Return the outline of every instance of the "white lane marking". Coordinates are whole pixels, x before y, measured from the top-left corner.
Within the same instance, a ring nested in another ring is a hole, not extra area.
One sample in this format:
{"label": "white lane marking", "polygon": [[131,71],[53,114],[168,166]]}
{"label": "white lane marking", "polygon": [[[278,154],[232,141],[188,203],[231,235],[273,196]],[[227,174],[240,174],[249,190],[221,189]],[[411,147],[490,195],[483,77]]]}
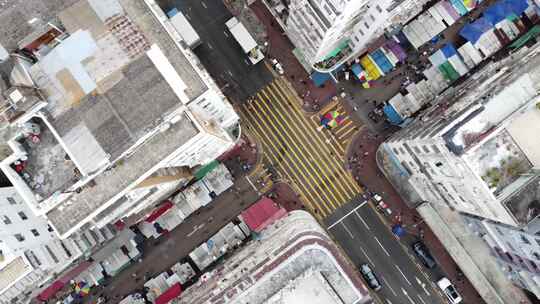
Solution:
{"label": "white lane marking", "polygon": [[409,300],[412,304],[416,304],[415,303],[412,299],[408,294],[404,288],[402,286],[402,291],[404,294]]}
{"label": "white lane marking", "polygon": [[348,233],[350,237],[354,239],[354,236],[347,226],[346,227],[345,223],[342,222],[341,224],[342,224],[344,228]]}
{"label": "white lane marking", "polygon": [[374,236],[375,239],[379,245],[385,253],[386,255],[390,257],[390,254],[388,252],[383,246],[376,236]]}
{"label": "white lane marking", "polygon": [[427,295],[429,296],[430,294],[426,288],[426,284],[422,282],[419,278],[415,276],[415,278],[417,282],[424,290],[426,294]]}
{"label": "white lane marking", "polygon": [[383,281],[384,281],[385,285],[389,288],[394,295],[395,296],[397,296],[396,292],[394,290],[388,282],[383,276],[381,276]]}
{"label": "white lane marking", "polygon": [[232,77],[233,77],[233,75],[231,71],[229,70],[225,71]]}
{"label": "white lane marking", "polygon": [[374,264],[372,260],[370,258],[366,251],[361,247],[359,247],[363,253],[366,257],[367,259],[370,263],[370,264],[374,266]]}
{"label": "white lane marking", "polygon": [[222,32],[224,33],[224,34],[228,39],[229,35],[226,30]]}
{"label": "white lane marking", "polygon": [[402,271],[399,267],[400,266],[395,265],[395,266],[401,274],[405,280],[406,280],[408,284],[412,286],[411,282],[408,280]]}
{"label": "white lane marking", "polygon": [[210,50],[213,50],[213,46],[209,43],[207,43],[208,46]]}
{"label": "white lane marking", "polygon": [[385,299],[387,303],[388,304],[392,304],[392,302],[390,300],[386,299]]}
{"label": "white lane marking", "polygon": [[366,229],[370,230],[370,228],[362,217],[355,211],[355,213],[357,216],[362,222],[366,228]]}
{"label": "white lane marking", "polygon": [[207,6],[204,1],[201,1],[201,5],[206,9],[207,9]]}
{"label": "white lane marking", "polygon": [[418,295],[418,297],[423,304],[427,304],[426,303],[420,295]]}
{"label": "white lane marking", "polygon": [[205,226],[205,223],[202,223],[202,224],[195,226],[194,225],[193,231],[186,235],[189,237],[190,237],[194,234],[200,229]]}
{"label": "white lane marking", "polygon": [[368,203],[366,202],[368,201],[364,201],[358,206],[354,209],[339,219],[334,223],[327,227],[327,229],[330,229],[341,222],[342,221],[347,217],[358,209]]}

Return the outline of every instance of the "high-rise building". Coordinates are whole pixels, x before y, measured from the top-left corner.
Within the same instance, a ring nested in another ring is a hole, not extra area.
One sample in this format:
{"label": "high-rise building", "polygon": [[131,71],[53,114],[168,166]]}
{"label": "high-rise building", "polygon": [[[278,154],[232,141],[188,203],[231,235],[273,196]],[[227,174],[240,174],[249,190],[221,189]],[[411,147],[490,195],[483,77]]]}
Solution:
{"label": "high-rise building", "polygon": [[248,303],[252,304],[265,303],[323,303],[327,304],[338,303],[357,304],[373,303],[365,285],[356,270],[346,259],[324,230],[310,214],[304,211],[293,211],[278,219],[258,232],[256,240],[251,240],[241,248],[234,250],[211,271],[205,273],[199,282],[184,290],[180,297],[172,301],[172,303]]}
{"label": "high-rise building", "polygon": [[9,55],[2,60],[1,113],[5,136],[0,167],[22,198],[36,214],[45,216],[56,233],[63,239],[83,228],[100,228],[140,210],[170,193],[191,179],[198,168],[212,161],[235,144],[239,131],[238,116],[191,51],[181,43],[181,39],[159,7],[152,0],[64,1],[52,4],[37,1],[15,1],[5,5],[0,14],[0,21],[5,34],[0,37],[0,43]]}
{"label": "high-rise building", "polygon": [[435,204],[443,204],[470,217],[469,222],[472,230],[478,233],[493,250],[493,255],[503,264],[503,269],[514,274],[513,279],[521,286],[540,296],[540,239],[537,235],[540,231],[540,142],[536,139],[540,118],[540,67],[540,44],[518,51],[503,60],[492,63],[470,77],[465,83],[447,90],[433,101],[433,106],[421,114],[408,126],[396,134],[383,145],[390,154],[392,161],[401,168],[401,175],[407,178],[420,197],[419,203],[425,201]]}
{"label": "high-rise building", "polygon": [[427,2],[423,0],[419,1],[408,0],[404,1],[386,0],[379,1],[365,0],[292,0],[286,8],[282,6],[274,6],[274,10],[284,25],[287,34],[303,58],[311,68],[321,72],[332,71],[348,61],[359,55],[386,32],[391,32],[404,24],[421,11],[423,4]]}

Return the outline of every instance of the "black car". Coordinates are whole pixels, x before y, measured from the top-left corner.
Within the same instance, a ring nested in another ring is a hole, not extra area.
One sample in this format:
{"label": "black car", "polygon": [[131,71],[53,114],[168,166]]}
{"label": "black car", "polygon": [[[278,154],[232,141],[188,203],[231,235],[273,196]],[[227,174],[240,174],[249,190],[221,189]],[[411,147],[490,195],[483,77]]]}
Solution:
{"label": "black car", "polygon": [[360,272],[364,279],[367,283],[369,287],[376,291],[380,290],[382,287],[378,279],[371,268],[368,264],[364,264],[360,265]]}
{"label": "black car", "polygon": [[431,269],[433,268],[437,265],[434,259],[427,248],[423,243],[419,241],[411,245],[413,250],[416,255],[426,267]]}

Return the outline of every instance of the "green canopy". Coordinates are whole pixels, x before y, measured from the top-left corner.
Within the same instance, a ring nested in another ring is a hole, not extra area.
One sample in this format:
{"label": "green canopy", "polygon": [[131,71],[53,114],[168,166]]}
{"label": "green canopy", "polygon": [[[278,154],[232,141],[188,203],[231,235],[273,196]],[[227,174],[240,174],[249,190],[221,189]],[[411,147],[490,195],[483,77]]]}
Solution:
{"label": "green canopy", "polygon": [[527,43],[529,41],[540,34],[540,25],[535,25],[535,26],[531,28],[528,32],[513,42],[509,47],[509,48],[513,49],[517,49],[521,47]]}
{"label": "green canopy", "polygon": [[206,176],[209,172],[213,171],[219,164],[220,163],[216,160],[213,161],[205,165],[200,168],[195,172],[194,176],[197,180],[201,179]]}

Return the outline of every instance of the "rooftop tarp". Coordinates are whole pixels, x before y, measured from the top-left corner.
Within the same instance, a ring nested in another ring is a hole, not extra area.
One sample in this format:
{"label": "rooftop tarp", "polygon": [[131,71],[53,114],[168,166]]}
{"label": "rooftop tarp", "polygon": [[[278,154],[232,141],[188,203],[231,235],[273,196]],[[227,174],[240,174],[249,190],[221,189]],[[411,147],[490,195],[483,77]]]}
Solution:
{"label": "rooftop tarp", "polygon": [[315,72],[310,75],[312,76],[310,76],[313,82],[317,87],[321,87],[327,81],[331,78],[331,77],[330,73],[323,73],[315,71]]}
{"label": "rooftop tarp", "polygon": [[463,27],[459,33],[461,36],[474,44],[479,40],[483,33],[487,32],[489,30],[493,27],[489,21],[483,17],[481,17],[471,24],[467,24]]}
{"label": "rooftop tarp", "polygon": [[194,176],[197,180],[201,179],[207,175],[205,174],[207,174],[212,171],[219,165],[219,161],[215,160],[203,166],[195,172]]}
{"label": "rooftop tarp", "polygon": [[521,37],[512,43],[509,47],[509,48],[514,49],[520,48],[533,38],[539,35],[540,33],[540,25],[535,25],[534,27]]}
{"label": "rooftop tarp", "polygon": [[170,201],[166,201],[156,209],[147,217],[145,221],[149,223],[152,223],[171,208],[173,207],[173,203]]}
{"label": "rooftop tarp", "polygon": [[445,57],[448,58],[449,58],[457,54],[457,52],[453,45],[448,43],[444,45],[441,50]]}
{"label": "rooftop tarp", "polygon": [[508,12],[507,16],[514,14],[518,16],[522,14],[528,7],[529,5],[527,1],[528,0],[504,0],[502,1],[501,1],[504,8],[506,12]]}
{"label": "rooftop tarp", "polygon": [[42,301],[46,301],[50,299],[52,297],[65,286],[65,284],[59,281],[55,281],[55,282],[41,292],[38,296],[38,300]]}
{"label": "rooftop tarp", "polygon": [[483,14],[484,18],[485,18],[493,25],[494,25],[505,19],[508,14],[509,16],[508,12],[505,11],[505,7],[501,0],[486,9]]}
{"label": "rooftop tarp", "polygon": [[249,208],[242,212],[242,217],[244,221],[252,231],[259,232],[272,223],[276,220],[286,215],[287,211],[268,198],[264,197]]}
{"label": "rooftop tarp", "polygon": [[351,68],[352,71],[357,78],[360,78],[363,71],[362,67],[357,63],[356,63],[352,65]]}
{"label": "rooftop tarp", "polygon": [[177,283],[173,285],[163,293],[156,298],[154,302],[156,304],[166,304],[181,295],[182,291],[182,287],[181,287],[180,283]]}
{"label": "rooftop tarp", "polygon": [[399,115],[392,105],[388,104],[389,105],[385,105],[383,109],[386,116],[390,123],[394,125],[398,125],[402,123],[403,122],[403,118]]}

